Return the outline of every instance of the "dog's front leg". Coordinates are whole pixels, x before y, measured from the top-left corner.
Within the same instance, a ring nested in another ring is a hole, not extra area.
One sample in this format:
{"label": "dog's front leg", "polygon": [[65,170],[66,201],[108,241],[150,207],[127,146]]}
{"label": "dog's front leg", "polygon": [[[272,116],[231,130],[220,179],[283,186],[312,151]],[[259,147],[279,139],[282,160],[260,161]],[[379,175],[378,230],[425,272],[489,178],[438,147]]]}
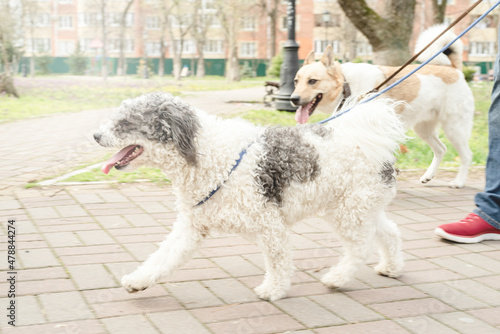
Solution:
{"label": "dog's front leg", "polygon": [[192,226],[189,222],[179,219],[174,225],[172,232],[167,237],[160,245],[159,249],[148,257],[147,260],[132,273],[124,276],[121,281],[123,287],[129,292],[135,292],[144,290],[153,285],[163,276],[169,276],[179,267],[189,260],[204,238],[204,234]]}
{"label": "dog's front leg", "polygon": [[263,234],[257,236],[258,244],[262,251],[264,256],[266,271],[264,280],[255,290],[256,294],[261,298],[266,300],[273,301],[285,297],[290,287],[290,278],[293,272],[292,256],[288,238],[289,233],[287,229],[284,225],[279,227],[267,229]]}

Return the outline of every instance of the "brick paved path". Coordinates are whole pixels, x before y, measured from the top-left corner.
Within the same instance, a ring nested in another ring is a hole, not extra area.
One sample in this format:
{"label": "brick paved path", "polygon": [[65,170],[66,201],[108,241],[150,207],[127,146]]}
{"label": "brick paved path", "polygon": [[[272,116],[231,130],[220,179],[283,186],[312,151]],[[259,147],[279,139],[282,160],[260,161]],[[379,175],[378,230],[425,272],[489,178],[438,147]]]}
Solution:
{"label": "brick paved path", "polygon": [[15,218],[18,231],[17,329],[7,326],[8,282],[0,278],[1,326],[3,333],[196,333],[387,333],[500,333],[500,242],[486,242],[474,245],[463,245],[444,242],[433,236],[433,230],[438,224],[461,218],[473,208],[473,195],[483,186],[481,170],[475,172],[467,188],[460,190],[448,189],[445,184],[453,177],[442,171],[429,187],[418,184],[416,175],[404,172],[398,184],[399,194],[389,210],[391,218],[399,224],[404,238],[405,272],[398,280],[377,276],[371,268],[378,258],[374,255],[349,286],[333,292],[319,282],[319,277],[338,260],[341,250],[339,244],[322,218],[311,218],[297,225],[292,236],[296,271],[288,298],[272,303],[259,300],[251,290],[263,279],[263,262],[257,247],[236,236],[213,237],[206,240],[197,255],[167,282],[137,294],[128,294],[119,285],[121,276],[131,271],[153,251],[171,228],[176,215],[170,187],[150,184],[56,186],[24,189],[26,181],[86,161],[102,157],[105,151],[91,143],[91,131],[110,111],[87,111],[80,113],[58,115],[0,125],[0,222],[0,269],[5,270],[7,263],[6,220]]}

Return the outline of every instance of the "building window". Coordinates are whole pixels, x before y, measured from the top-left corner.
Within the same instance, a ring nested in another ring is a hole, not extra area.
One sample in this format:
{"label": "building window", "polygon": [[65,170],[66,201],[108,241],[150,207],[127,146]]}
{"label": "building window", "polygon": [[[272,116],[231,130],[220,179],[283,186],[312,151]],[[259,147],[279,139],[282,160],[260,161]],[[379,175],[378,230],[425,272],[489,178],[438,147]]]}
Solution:
{"label": "building window", "polygon": [[240,57],[256,57],[256,50],[257,52],[256,43],[254,42],[245,42],[240,44]]}
{"label": "building window", "polygon": [[172,15],[168,18],[171,20],[172,24],[173,27],[178,28],[187,28],[190,24],[192,16],[189,14],[183,14],[181,15]]}
{"label": "building window", "polygon": [[253,16],[247,16],[242,18],[242,30],[245,31],[255,31],[256,29],[256,18]]}
{"label": "building window", "polygon": [[321,13],[319,14],[314,14],[315,20],[315,27],[340,27],[341,16],[338,14],[330,14],[329,17],[328,22],[325,22],[324,16],[322,15],[325,15]]}
{"label": "building window", "polygon": [[222,54],[224,51],[224,41],[222,40],[207,40],[204,46],[204,53],[209,54]]}
{"label": "building window", "polygon": [[495,50],[495,42],[471,42],[470,45],[470,49],[469,56],[490,57],[494,57],[496,53]]}
{"label": "building window", "polygon": [[70,55],[74,53],[75,49],[75,42],[73,41],[58,41],[57,52],[58,55]]}
{"label": "building window", "polygon": [[100,13],[94,12],[84,12],[78,14],[78,25],[81,27],[93,26],[97,26],[101,19],[101,17]]}
{"label": "building window", "polygon": [[314,47],[315,53],[322,54],[328,45],[332,45],[334,55],[340,53],[340,41],[336,40],[330,41],[332,40],[315,40],[314,43]]}
{"label": "building window", "polygon": [[79,41],[79,46],[81,51],[84,52],[88,52],[92,51],[90,47],[92,40],[91,38],[80,38]]}
{"label": "building window", "polygon": [[356,45],[356,54],[361,56],[364,55],[372,55],[373,53],[371,44],[367,42],[357,42]]}
{"label": "building window", "polygon": [[210,27],[212,27],[216,28],[221,27],[220,21],[217,15],[215,14],[205,14],[205,19],[208,24],[206,24]]}
{"label": "building window", "polygon": [[[194,41],[192,40],[184,40],[182,46],[182,53],[185,54],[195,54],[196,52],[196,46]],[[181,47],[181,40],[175,40],[178,52]]]}
{"label": "building window", "polygon": [[157,56],[161,54],[161,43],[159,42],[147,42],[146,45],[146,54],[149,56],[154,55],[152,56],[157,55]]}
{"label": "building window", "polygon": [[161,29],[161,20],[159,16],[147,16],[146,19],[146,28],[152,30],[157,30]]}
{"label": "building window", "polygon": [[73,27],[73,20],[72,16],[60,16],[59,19],[59,28],[62,29],[72,29]]}
{"label": "building window", "polygon": [[35,14],[35,18],[33,21],[33,25],[36,27],[46,27],[50,26],[50,18],[49,14],[45,13]]}
{"label": "building window", "polygon": [[34,38],[29,40],[29,42],[27,46],[28,52],[33,53],[49,53],[51,50],[51,42],[50,38]]}
{"label": "building window", "polygon": [[[107,42],[107,47],[109,52],[115,53],[119,53],[120,51],[120,39],[109,39]],[[124,52],[126,53],[130,53],[134,51],[134,46],[133,39],[125,39],[124,42]]]}
{"label": "building window", "polygon": [[[497,16],[493,15],[487,15],[474,27],[477,28],[482,29],[489,28],[496,28],[497,24]],[[474,15],[476,16],[472,16],[472,20],[477,20],[475,19],[479,18],[479,15]]]}

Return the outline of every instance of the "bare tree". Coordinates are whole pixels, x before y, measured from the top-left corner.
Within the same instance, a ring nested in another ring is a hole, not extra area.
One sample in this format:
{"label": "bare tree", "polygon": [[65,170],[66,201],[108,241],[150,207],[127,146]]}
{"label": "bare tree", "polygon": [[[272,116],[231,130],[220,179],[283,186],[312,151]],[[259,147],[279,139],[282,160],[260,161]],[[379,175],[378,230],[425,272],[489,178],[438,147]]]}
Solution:
{"label": "bare tree", "polygon": [[225,37],[227,49],[226,76],[227,81],[231,82],[240,80],[238,53],[238,41],[237,43],[238,34],[241,28],[241,19],[243,16],[247,7],[244,0],[234,0],[230,1],[218,0],[216,3],[221,24]]}
{"label": "bare tree", "polygon": [[193,10],[193,24],[191,28],[191,34],[195,41],[198,54],[198,60],[197,69],[196,73],[197,77],[201,77],[205,76],[204,55],[204,51],[206,43],[208,29],[212,22],[212,17],[208,11],[207,13],[207,4],[206,0],[195,0],[195,4]]}
{"label": "bare tree", "polygon": [[12,75],[13,77],[12,63],[14,59],[14,53],[16,50],[16,42],[19,38],[18,33],[19,27],[15,18],[20,13],[16,13],[16,8],[13,8],[9,0],[0,0],[0,50],[1,62],[3,65],[3,73],[0,73],[0,93],[2,92],[19,97],[19,95],[14,85]]}
{"label": "bare tree", "polygon": [[127,24],[127,15],[134,1],[135,0],[127,0],[127,1],[123,10],[121,13],[120,22],[120,29],[119,36],[120,34],[119,45],[119,57],[117,69],[117,75],[126,75],[126,70],[125,47],[125,39]]}
{"label": "bare tree", "polygon": [[432,0],[433,18],[433,24],[438,24],[443,23],[447,4],[447,0]]}
{"label": "bare tree", "polygon": [[166,36],[165,36],[168,25],[170,12],[170,8],[167,4],[165,0],[160,0],[161,5],[160,6],[161,17],[160,20],[160,56],[158,70],[158,74],[163,77],[165,73],[164,65],[165,61],[165,54],[167,50]]}
{"label": "bare tree", "polygon": [[183,0],[172,0],[170,4],[168,22],[168,29],[170,37],[170,50],[172,54],[173,62],[173,75],[176,80],[180,80],[181,76],[182,62],[182,55],[185,41],[185,37],[191,29],[193,22],[190,11],[188,10],[189,6],[183,6]]}
{"label": "bare tree", "polygon": [[261,9],[263,13],[265,13],[268,19],[268,54],[269,59],[273,58],[276,54],[277,34],[277,28],[279,9],[279,5],[281,2],[281,0],[259,0],[258,5]]}
{"label": "bare tree", "polygon": [[368,6],[365,0],[337,0],[346,15],[354,25],[359,30],[364,34],[372,46],[374,53],[374,63],[388,65],[400,65],[406,61],[410,56],[409,43],[412,32],[415,7],[416,0],[389,0],[385,1],[384,16],[380,15],[374,10]]}
{"label": "bare tree", "polygon": [[107,24],[106,19],[107,15],[106,0],[99,0],[99,9],[101,16],[101,27],[102,49],[102,60],[101,65],[102,63],[101,73],[103,80],[107,80],[108,72],[107,49]]}

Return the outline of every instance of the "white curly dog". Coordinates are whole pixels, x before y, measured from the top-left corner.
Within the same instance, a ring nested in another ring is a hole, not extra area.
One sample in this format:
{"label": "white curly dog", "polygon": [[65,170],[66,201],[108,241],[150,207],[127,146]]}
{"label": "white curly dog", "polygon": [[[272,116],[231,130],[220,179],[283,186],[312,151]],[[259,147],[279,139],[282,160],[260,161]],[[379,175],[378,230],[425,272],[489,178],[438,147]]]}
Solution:
{"label": "white curly dog", "polygon": [[147,165],[160,168],[171,181],[177,200],[178,217],[171,232],[152,255],[133,272],[121,278],[123,287],[130,292],[143,290],[170,275],[190,258],[205,237],[211,233],[236,233],[257,244],[264,254],[266,271],[263,283],[254,290],[261,299],[276,300],[285,296],[290,286],[290,279],[293,272],[292,255],[289,236],[291,226],[308,216],[321,215],[329,222],[344,246],[346,252],[339,263],[323,276],[322,282],[332,288],[342,287],[352,279],[358,265],[364,262],[376,244],[380,254],[380,261],[374,269],[380,274],[392,277],[400,275],[403,265],[400,234],[397,225],[386,217],[384,209],[394,197],[396,192],[394,153],[404,136],[405,129],[395,112],[393,102],[382,99],[355,107],[352,111],[326,125],[302,125],[294,127],[259,127],[240,119],[223,119],[209,115],[168,94],[152,93],[124,101],[115,117],[93,135],[101,146],[123,148],[102,167],[106,174],[111,168],[126,169]]}

